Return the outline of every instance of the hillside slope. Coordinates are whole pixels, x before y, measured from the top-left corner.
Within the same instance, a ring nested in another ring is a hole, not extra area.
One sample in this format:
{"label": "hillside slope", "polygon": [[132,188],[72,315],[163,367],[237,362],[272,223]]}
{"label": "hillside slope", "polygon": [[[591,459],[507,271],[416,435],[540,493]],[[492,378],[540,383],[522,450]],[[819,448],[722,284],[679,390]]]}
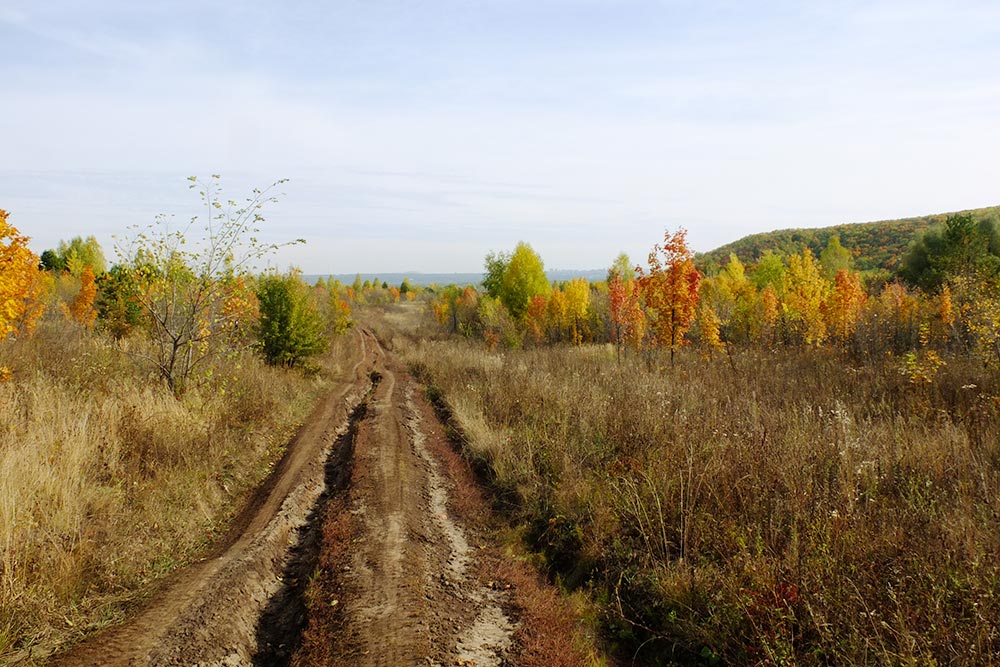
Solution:
{"label": "hillside slope", "polygon": [[[845,224],[813,229],[788,229],[750,235],[706,253],[699,254],[696,259],[699,266],[706,269],[725,264],[732,252],[745,264],[754,264],[766,250],[782,253],[799,253],[803,247],[808,247],[818,256],[832,235],[839,235],[841,244],[854,252],[856,268],[860,270],[883,269],[895,271],[902,255],[911,241],[917,234],[933,225],[944,221],[951,213],[942,213],[920,217],[862,223]],[[987,217],[1000,221],[1000,206],[967,210],[978,220]]]}

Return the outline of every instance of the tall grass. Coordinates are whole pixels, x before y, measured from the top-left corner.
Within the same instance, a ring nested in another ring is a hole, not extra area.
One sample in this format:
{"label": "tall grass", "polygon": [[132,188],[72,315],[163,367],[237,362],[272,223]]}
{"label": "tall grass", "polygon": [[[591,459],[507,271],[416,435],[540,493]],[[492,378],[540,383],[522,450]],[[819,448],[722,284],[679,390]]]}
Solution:
{"label": "tall grass", "polygon": [[738,351],[732,362],[707,362],[693,353],[681,353],[676,364],[653,369],[633,357],[618,365],[610,347],[556,348],[491,353],[468,341],[409,340],[397,335],[393,343],[446,401],[465,433],[468,454],[488,466],[503,499],[515,499],[508,511],[543,558],[544,566],[567,586],[588,589],[603,609],[607,633],[642,664],[990,664],[1000,647],[1000,380],[972,362],[951,358],[932,384],[912,384],[892,359],[859,366],[830,351],[805,349]]}
{"label": "tall grass", "polygon": [[0,345],[0,364],[13,368],[13,380],[0,384],[0,660],[30,663],[80,635],[123,618],[129,608],[157,580],[199,554],[238,509],[244,494],[264,477],[319,392],[340,369],[335,365],[348,341],[340,340],[327,369],[313,377],[266,366],[249,352],[230,354],[204,370],[195,385],[179,400],[136,358],[138,342],[116,344],[53,317],[45,322],[33,338]]}

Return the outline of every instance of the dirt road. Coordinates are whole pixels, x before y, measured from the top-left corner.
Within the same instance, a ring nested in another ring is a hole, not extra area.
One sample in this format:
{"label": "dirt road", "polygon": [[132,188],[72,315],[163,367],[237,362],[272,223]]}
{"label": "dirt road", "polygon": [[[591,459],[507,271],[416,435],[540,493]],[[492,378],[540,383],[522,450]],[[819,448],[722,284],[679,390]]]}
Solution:
{"label": "dirt road", "polygon": [[356,361],[348,381],[319,405],[293,441],[278,467],[238,520],[232,534],[213,557],[178,574],[129,624],[107,631],[52,662],[58,666],[101,665],[478,665],[508,665],[517,643],[511,587],[490,571],[496,553],[482,546],[476,528],[463,525],[452,508],[452,488],[443,431],[418,384],[395,363],[369,331],[357,331]]}

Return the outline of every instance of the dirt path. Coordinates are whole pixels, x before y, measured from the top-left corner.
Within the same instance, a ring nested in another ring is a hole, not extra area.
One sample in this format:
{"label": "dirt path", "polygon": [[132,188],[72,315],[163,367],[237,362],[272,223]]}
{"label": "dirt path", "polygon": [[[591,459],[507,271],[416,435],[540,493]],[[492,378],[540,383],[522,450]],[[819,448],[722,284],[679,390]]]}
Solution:
{"label": "dirt path", "polygon": [[[465,527],[450,508],[453,483],[441,461],[444,433],[418,384],[395,363],[369,331],[357,331],[357,360],[349,382],[322,401],[291,444],[283,460],[239,520],[231,536],[214,557],[180,572],[131,622],[105,632],[54,661],[53,665],[263,665],[510,665],[516,627],[511,587],[497,584],[475,528]],[[333,588],[316,588],[311,581],[325,576]],[[331,526],[339,526],[339,537],[331,538]]]}
{"label": "dirt path", "polygon": [[[358,425],[352,481],[345,507],[352,517],[348,533],[354,550],[346,550],[337,580],[335,606],[341,640],[330,646],[318,638],[319,647],[307,644],[294,661],[294,665],[331,664],[371,667],[387,665],[472,665],[484,667],[503,664],[511,649],[514,624],[506,610],[512,606],[508,593],[495,590],[496,584],[485,579],[477,562],[477,548],[470,543],[472,534],[456,520],[448,505],[451,483],[427,445],[428,434],[443,442],[443,432],[414,380],[381,354],[376,367],[381,377],[366,418]],[[319,604],[314,613],[322,613],[326,605]]]}

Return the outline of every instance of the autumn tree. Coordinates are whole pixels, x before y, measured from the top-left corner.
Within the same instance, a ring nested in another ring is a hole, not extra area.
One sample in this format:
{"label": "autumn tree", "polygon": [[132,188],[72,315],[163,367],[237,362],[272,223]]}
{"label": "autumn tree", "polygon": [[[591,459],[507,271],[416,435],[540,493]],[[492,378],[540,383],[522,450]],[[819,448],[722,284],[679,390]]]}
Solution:
{"label": "autumn tree", "polygon": [[694,266],[693,253],[687,246],[685,229],[672,233],[666,230],[663,243],[654,245],[648,257],[648,270],[639,269],[638,281],[647,309],[651,310],[650,326],[658,346],[669,348],[672,364],[676,349],[683,344],[685,334],[695,318],[698,301],[698,289],[701,276]]}
{"label": "autumn tree", "polygon": [[566,301],[567,318],[571,331],[572,343],[581,344],[583,337],[582,324],[586,321],[590,302],[590,284],[585,278],[576,278],[567,283],[564,290]]}
{"label": "autumn tree", "polygon": [[779,319],[780,309],[780,303],[777,295],[774,289],[771,285],[767,285],[761,292],[762,329],[761,336],[767,344],[773,344],[775,341],[775,336]]}
{"label": "autumn tree", "polygon": [[90,265],[86,265],[80,275],[80,290],[72,301],[66,308],[65,312],[69,318],[88,329],[93,328],[97,315],[97,311],[95,307],[95,299],[97,292],[94,270]]}
{"label": "autumn tree", "polygon": [[748,341],[758,336],[761,325],[759,296],[756,288],[746,274],[745,267],[735,254],[731,254],[729,262],[714,277],[703,279],[700,289],[701,300],[708,303],[719,320],[720,334],[726,341]]}
{"label": "autumn tree", "polygon": [[548,308],[548,299],[543,296],[534,296],[530,301],[524,319],[525,328],[536,344],[542,343],[545,337]]}
{"label": "autumn tree", "polygon": [[[205,211],[204,217],[196,217],[178,229],[172,228],[170,218],[163,215],[145,229],[134,228],[126,241],[118,247],[119,254],[127,260],[152,346],[148,357],[171,390],[180,395],[194,370],[213,354],[213,343],[219,340],[230,319],[223,307],[228,282],[248,272],[254,262],[277,249],[281,245],[260,242],[258,238],[264,207],[278,200],[272,191],[286,181],[279,181],[264,189],[255,189],[243,203],[222,199],[218,176],[214,175],[207,183],[191,176],[191,188],[197,188]],[[198,236],[194,230],[199,221],[204,233]]]}
{"label": "autumn tree", "polygon": [[825,305],[825,316],[831,334],[841,341],[846,341],[854,330],[861,317],[867,297],[860,275],[841,268],[835,276],[834,285]]}
{"label": "autumn tree", "polygon": [[830,285],[821,275],[820,266],[816,263],[810,250],[806,248],[802,253],[790,256],[786,280],[785,298],[784,303],[791,326],[800,339],[809,344],[819,345],[826,339],[827,329],[823,311],[823,307]]}
{"label": "autumn tree", "polygon": [[698,316],[699,342],[702,348],[702,354],[706,359],[710,359],[715,352],[724,351],[726,347],[720,336],[720,319],[710,304],[703,302],[698,309]]}
{"label": "autumn tree", "polygon": [[614,274],[609,284],[609,302],[613,340],[617,348],[619,363],[622,350],[631,347],[636,350],[640,350],[645,333],[646,323],[645,315],[641,305],[638,284],[636,280],[627,280],[620,275]]}
{"label": "autumn tree", "polygon": [[21,235],[17,229],[9,224],[7,211],[0,209],[0,341],[13,334],[30,334],[44,309],[44,304],[41,298],[44,290],[39,270],[39,259],[27,246],[29,238]]}
{"label": "autumn tree", "polygon": [[830,237],[826,246],[822,251],[820,255],[820,259],[821,271],[824,279],[832,282],[841,270],[851,271],[854,265],[852,252],[841,245],[840,239],[839,235],[834,234]]}
{"label": "autumn tree", "polygon": [[486,258],[483,285],[489,296],[498,299],[503,304],[514,319],[518,320],[522,318],[532,297],[537,296],[546,296],[551,292],[551,287],[545,274],[544,265],[539,255],[527,243],[519,242],[512,254],[500,253],[489,253]]}
{"label": "autumn tree", "polygon": [[557,285],[548,297],[547,302],[548,313],[547,314],[547,327],[551,333],[550,336],[554,341],[562,341],[564,332],[568,325],[568,305],[565,293]]}

